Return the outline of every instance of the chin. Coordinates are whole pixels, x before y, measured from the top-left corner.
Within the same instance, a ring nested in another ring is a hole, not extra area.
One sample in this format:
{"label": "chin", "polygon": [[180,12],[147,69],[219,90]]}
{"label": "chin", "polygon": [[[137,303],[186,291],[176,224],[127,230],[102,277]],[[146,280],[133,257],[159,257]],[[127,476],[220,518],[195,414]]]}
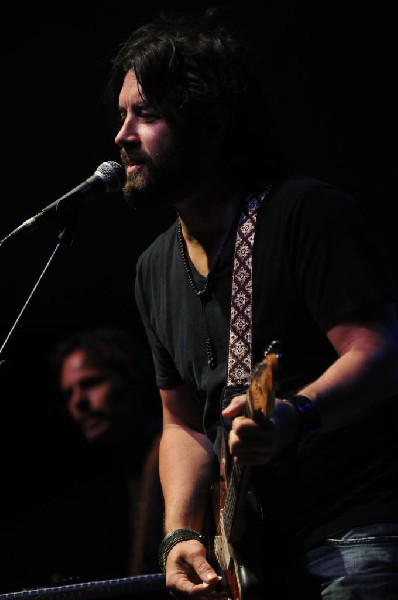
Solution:
{"label": "chin", "polygon": [[138,207],[145,204],[148,199],[148,193],[144,187],[138,186],[136,181],[128,181],[124,187],[122,191],[125,199],[128,204],[134,207]]}
{"label": "chin", "polygon": [[88,428],[84,431],[84,435],[87,441],[92,444],[106,445],[106,441],[111,435],[108,425],[104,423],[99,425]]}

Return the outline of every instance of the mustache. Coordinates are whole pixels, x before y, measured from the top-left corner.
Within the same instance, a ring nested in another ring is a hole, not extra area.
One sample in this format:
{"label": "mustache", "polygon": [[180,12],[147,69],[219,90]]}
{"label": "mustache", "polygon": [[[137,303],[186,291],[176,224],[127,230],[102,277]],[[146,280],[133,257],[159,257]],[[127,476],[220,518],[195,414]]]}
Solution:
{"label": "mustache", "polygon": [[141,164],[147,161],[148,156],[141,154],[129,150],[123,147],[120,151],[120,157],[122,162],[125,167],[135,164]]}
{"label": "mustache", "polygon": [[101,410],[90,410],[83,412],[80,414],[79,421],[81,423],[94,418],[95,419],[107,419],[109,418],[107,413]]}

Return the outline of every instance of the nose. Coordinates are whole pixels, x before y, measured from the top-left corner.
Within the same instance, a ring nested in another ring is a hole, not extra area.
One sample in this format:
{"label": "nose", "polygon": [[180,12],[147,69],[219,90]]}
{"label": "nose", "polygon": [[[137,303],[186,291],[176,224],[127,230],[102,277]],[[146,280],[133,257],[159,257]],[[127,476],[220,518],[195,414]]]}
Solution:
{"label": "nose", "polygon": [[85,390],[78,386],[76,386],[73,390],[68,403],[69,410],[73,413],[74,412],[87,412],[90,406],[89,398]]}
{"label": "nose", "polygon": [[126,117],[121,127],[117,133],[115,137],[115,144],[122,147],[126,144],[137,143],[139,139],[136,120],[133,115]]}

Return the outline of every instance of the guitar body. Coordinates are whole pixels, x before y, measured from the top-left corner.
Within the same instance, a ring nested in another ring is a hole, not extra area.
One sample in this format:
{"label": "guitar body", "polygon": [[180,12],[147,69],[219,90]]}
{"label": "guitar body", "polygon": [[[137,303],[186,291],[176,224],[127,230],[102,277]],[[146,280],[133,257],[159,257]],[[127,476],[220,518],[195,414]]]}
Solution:
{"label": "guitar body", "polygon": [[[251,471],[249,466],[236,465],[228,449],[228,435],[226,431],[221,440],[219,481],[211,489],[215,531],[212,551],[214,561],[223,580],[224,586],[232,600],[264,600],[266,595],[260,557],[253,552],[253,541],[260,540],[263,527],[263,516],[261,503],[250,484]],[[255,420],[260,414],[270,418],[274,407],[275,391],[275,377],[277,372],[279,356],[275,350],[274,342],[264,355],[263,361],[254,367],[247,395],[246,415]]]}
{"label": "guitar body", "polygon": [[224,566],[226,570],[221,572],[223,579],[223,586],[228,589],[229,597],[233,600],[265,600],[263,579],[256,570],[251,568],[249,564],[241,560],[236,549],[231,552],[231,562]]}
{"label": "guitar body", "polygon": [[228,509],[224,508],[228,498],[226,481],[228,479],[221,475],[220,482],[212,487],[213,503],[213,512],[215,516],[215,525],[216,533],[213,538],[213,561],[219,574],[223,580],[223,588],[228,589],[230,599],[235,600],[264,600],[263,578],[261,573],[251,562],[250,558],[252,554],[245,544],[249,545],[253,535],[257,535],[262,525],[261,503],[251,489],[245,489],[244,500],[239,511],[235,511],[236,516],[245,514],[245,522],[241,519],[236,524],[236,536],[241,539],[228,540]]}

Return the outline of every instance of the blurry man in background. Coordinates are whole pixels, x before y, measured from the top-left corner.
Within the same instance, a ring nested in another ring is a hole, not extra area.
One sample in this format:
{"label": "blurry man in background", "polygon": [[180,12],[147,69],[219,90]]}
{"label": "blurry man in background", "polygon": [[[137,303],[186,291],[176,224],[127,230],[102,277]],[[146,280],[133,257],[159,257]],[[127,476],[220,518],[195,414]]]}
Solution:
{"label": "blurry man in background", "polygon": [[65,407],[84,438],[93,448],[105,454],[115,462],[117,471],[121,469],[125,475],[127,487],[130,523],[126,527],[126,533],[130,532],[130,543],[127,549],[125,565],[120,565],[118,576],[158,572],[157,551],[162,534],[162,522],[163,512],[158,471],[158,448],[160,423],[156,416],[156,396],[150,355],[144,341],[121,330],[105,329],[80,332],[70,335],[58,344],[50,359],[59,379],[59,388],[65,401]]}

